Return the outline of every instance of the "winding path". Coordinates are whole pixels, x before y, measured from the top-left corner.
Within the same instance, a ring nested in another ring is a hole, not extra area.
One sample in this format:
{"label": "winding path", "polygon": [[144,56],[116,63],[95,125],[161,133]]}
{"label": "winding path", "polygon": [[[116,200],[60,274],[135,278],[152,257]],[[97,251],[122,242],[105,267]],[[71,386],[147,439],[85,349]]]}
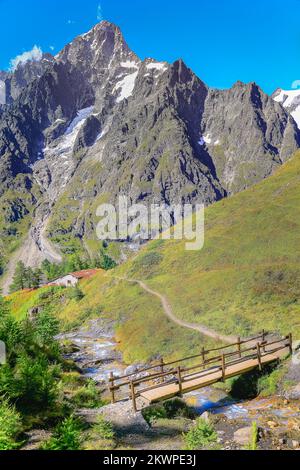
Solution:
{"label": "winding path", "polygon": [[195,323],[190,323],[180,319],[173,313],[173,310],[169,302],[166,297],[158,292],[153,290],[146,285],[143,281],[139,280],[129,279],[125,277],[117,277],[117,279],[132,283],[138,284],[143,290],[159,299],[162,305],[164,311],[167,317],[172,321],[178,325],[198,332],[206,336],[218,341],[230,344],[235,343],[237,339],[235,336],[231,336],[223,335],[203,325]]}

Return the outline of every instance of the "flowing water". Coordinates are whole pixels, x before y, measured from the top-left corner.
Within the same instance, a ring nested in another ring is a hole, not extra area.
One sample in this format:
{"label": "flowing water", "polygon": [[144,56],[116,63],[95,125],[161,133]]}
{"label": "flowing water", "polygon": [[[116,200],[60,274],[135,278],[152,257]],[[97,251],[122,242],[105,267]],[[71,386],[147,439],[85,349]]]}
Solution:
{"label": "flowing water", "polygon": [[66,358],[73,360],[82,371],[83,376],[93,379],[99,384],[105,384],[112,372],[116,375],[121,375],[126,371],[126,366],[122,362],[122,356],[117,350],[117,344],[115,341],[112,325],[107,323],[101,320],[91,320],[86,327],[81,328],[71,333],[59,335],[57,339],[61,341],[68,340],[74,347],[75,351],[66,355]]}

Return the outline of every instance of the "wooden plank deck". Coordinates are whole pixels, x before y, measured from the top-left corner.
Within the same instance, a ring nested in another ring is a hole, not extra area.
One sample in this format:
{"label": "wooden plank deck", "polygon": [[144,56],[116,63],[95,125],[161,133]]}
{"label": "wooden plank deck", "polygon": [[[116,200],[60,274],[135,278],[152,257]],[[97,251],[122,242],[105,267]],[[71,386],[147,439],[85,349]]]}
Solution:
{"label": "wooden plank deck", "polygon": [[[182,394],[190,392],[210,385],[223,380],[223,374],[221,368],[216,366],[198,373],[185,376],[181,386]],[[139,393],[141,397],[149,402],[149,404],[165,400],[176,396],[180,394],[179,386],[178,383],[174,383],[163,386]],[[254,369],[259,366],[259,361],[257,357],[245,360],[232,365],[226,365],[225,374],[226,379],[239,375]],[[287,347],[276,352],[267,353],[261,356],[261,364],[265,365],[279,359],[283,358],[289,354],[289,348]],[[206,374],[211,371],[210,375]]]}

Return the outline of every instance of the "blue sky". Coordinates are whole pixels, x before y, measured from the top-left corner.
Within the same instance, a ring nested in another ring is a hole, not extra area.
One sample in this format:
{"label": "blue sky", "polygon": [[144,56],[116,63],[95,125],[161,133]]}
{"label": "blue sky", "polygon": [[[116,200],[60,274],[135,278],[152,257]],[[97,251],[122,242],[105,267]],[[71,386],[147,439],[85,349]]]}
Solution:
{"label": "blue sky", "polygon": [[300,79],[300,0],[116,0],[61,0],[0,0],[0,42],[2,46],[0,56],[0,69],[7,69],[12,58],[36,45],[47,51],[56,53],[75,36],[87,31],[101,18],[114,22],[120,26],[129,45],[141,58],[153,57],[159,60],[173,61],[180,57],[210,86],[221,88],[230,87],[236,80],[255,81],[267,92],[271,93],[275,88],[280,87],[289,89],[294,81]]}

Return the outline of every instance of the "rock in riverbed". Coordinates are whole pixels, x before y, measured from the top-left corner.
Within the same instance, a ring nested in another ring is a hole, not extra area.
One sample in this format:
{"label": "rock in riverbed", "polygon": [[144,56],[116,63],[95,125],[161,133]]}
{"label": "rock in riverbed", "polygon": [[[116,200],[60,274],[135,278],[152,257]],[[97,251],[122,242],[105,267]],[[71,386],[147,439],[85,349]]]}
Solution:
{"label": "rock in riverbed", "polygon": [[149,426],[144,419],[141,412],[134,413],[131,401],[125,401],[105,406],[99,409],[83,409],[79,410],[78,415],[83,418],[87,422],[91,424],[96,423],[100,415],[102,416],[113,425],[115,429],[119,430],[125,429],[135,433],[141,433],[145,432],[149,430]]}
{"label": "rock in riverbed", "polygon": [[290,389],[290,390],[286,392],[285,397],[286,395],[286,399],[291,400],[299,400],[300,398],[300,383],[298,384]]}

